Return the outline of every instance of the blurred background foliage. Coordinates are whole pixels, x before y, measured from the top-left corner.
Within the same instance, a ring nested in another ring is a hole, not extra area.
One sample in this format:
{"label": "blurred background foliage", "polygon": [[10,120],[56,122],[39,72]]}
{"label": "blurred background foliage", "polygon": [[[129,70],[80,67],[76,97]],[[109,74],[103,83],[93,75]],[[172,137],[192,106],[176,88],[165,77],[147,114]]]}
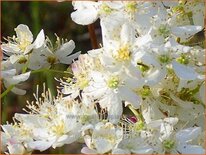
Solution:
{"label": "blurred background foliage", "polygon": [[[39,1],[41,2],[35,1],[26,2],[24,1],[17,2],[11,1],[2,1],[1,4],[1,41],[4,41],[3,37],[11,36],[15,35],[14,29],[20,24],[24,24],[28,25],[33,34],[35,38],[41,29],[44,29],[45,34],[53,41],[56,39],[55,34],[57,34],[60,38],[71,39],[76,43],[76,47],[74,52],[81,51],[84,53],[88,50],[92,49],[88,32],[87,26],[78,25],[72,21],[70,15],[73,10],[71,1],[59,2],[53,1],[47,2]],[[54,77],[61,78],[68,75],[61,74],[51,73],[40,73],[33,75],[26,81],[20,86],[27,91],[26,95],[22,96],[16,95],[10,92],[2,100],[2,111],[1,116],[2,120],[1,124],[5,124],[7,120],[11,124],[13,115],[18,112],[23,113],[22,107],[24,108],[27,100],[30,101],[34,100],[33,93],[36,92],[36,85],[40,85],[40,90],[42,90],[44,82],[49,89],[50,89],[53,95],[56,95],[56,86],[58,86],[58,82],[54,80]],[[62,147],[64,148],[51,149],[41,153],[79,153],[81,144],[75,143]],[[53,69],[60,70],[65,70],[70,66],[60,65],[56,65]],[[101,34],[100,33],[98,21],[95,26],[97,34]],[[2,92],[6,90],[2,86]],[[35,153],[39,153],[41,152],[33,152]]]}

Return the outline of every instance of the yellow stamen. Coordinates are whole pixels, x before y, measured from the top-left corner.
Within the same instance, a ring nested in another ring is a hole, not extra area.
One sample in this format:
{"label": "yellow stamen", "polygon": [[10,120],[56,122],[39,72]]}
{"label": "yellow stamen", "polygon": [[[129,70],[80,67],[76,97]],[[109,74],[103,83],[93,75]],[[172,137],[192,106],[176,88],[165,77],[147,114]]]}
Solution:
{"label": "yellow stamen", "polygon": [[130,60],[130,57],[131,53],[129,49],[129,46],[127,45],[122,47],[117,51],[117,55],[114,56],[114,58],[118,61],[126,61]]}

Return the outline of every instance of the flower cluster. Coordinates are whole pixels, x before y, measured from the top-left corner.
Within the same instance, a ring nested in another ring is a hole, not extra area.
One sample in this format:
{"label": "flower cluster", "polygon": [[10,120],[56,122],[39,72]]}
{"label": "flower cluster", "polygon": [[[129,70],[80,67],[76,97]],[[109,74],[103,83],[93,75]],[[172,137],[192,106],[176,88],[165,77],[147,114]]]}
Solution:
{"label": "flower cluster", "polygon": [[[103,43],[100,48],[91,50],[85,54],[79,55],[78,59],[70,65],[73,72],[73,77],[57,79],[60,83],[59,94],[55,99],[49,92],[44,91],[41,97],[35,95],[36,102],[28,103],[26,114],[14,114],[14,124],[2,125],[3,150],[11,154],[21,154],[30,153],[34,150],[44,151],[50,147],[56,148],[77,141],[85,144],[81,152],[87,154],[103,154],[107,153],[118,154],[205,154],[204,139],[205,81],[205,65],[204,40],[194,39],[204,31],[204,2],[200,0],[182,1],[149,2],[141,1],[97,1],[72,2],[75,10],[71,15],[73,21],[82,25],[88,25],[100,19]],[[22,37],[17,30],[18,41],[1,46],[7,53],[11,52],[17,61],[11,61],[11,56],[7,59],[14,65],[23,56],[25,60],[29,59],[30,50],[35,56],[42,42],[38,39],[42,32],[37,37],[37,41],[28,38],[20,41]],[[68,53],[64,49],[69,46],[70,54],[73,49],[70,42],[64,44],[54,53],[50,51],[48,55],[44,54],[43,59],[47,56],[47,64],[55,63],[57,59],[62,63],[71,63],[70,59],[74,59],[77,55],[65,57]],[[42,67],[46,65],[44,61],[35,63]],[[63,56],[59,56],[60,52]]]}
{"label": "flower cluster", "polygon": [[2,73],[1,76],[5,87],[11,89],[11,91],[15,93],[20,95],[24,95],[27,91],[14,87],[21,82],[26,81],[29,77],[31,73],[40,71],[43,69],[47,69],[51,68],[55,64],[60,63],[64,64],[68,64],[72,63],[73,59],[77,58],[80,52],[71,55],[75,47],[75,44],[73,40],[68,41],[61,39],[57,36],[57,40],[54,45],[47,36],[46,38],[43,30],[41,30],[37,36],[34,42],[33,35],[27,25],[20,24],[15,28],[16,36],[5,38],[6,43],[2,43],[1,48],[3,52],[3,60],[1,64]]}

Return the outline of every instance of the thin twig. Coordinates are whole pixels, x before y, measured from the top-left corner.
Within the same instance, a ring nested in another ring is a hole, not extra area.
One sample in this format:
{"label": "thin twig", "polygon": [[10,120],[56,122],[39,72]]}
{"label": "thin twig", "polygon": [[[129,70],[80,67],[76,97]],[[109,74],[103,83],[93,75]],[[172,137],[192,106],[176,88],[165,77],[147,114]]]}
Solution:
{"label": "thin twig", "polygon": [[6,95],[13,89],[15,85],[10,85],[0,96],[0,98],[2,98]]}

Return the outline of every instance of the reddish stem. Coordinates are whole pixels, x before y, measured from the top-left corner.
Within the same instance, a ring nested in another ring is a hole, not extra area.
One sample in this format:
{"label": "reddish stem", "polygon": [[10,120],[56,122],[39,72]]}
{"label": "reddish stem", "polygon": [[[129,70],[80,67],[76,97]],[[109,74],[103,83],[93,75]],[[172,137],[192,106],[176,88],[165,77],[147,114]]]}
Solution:
{"label": "reddish stem", "polygon": [[95,32],[95,28],[94,24],[90,24],[89,26],[88,24],[88,29],[89,33],[92,46],[93,49],[97,49],[98,48],[97,39]]}

